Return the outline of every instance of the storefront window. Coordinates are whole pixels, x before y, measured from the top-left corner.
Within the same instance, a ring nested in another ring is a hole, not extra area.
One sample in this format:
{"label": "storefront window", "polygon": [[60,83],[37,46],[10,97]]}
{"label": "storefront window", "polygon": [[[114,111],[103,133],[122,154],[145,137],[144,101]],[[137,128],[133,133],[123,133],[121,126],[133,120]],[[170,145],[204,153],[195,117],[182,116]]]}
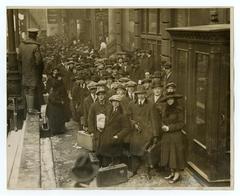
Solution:
{"label": "storefront window", "polygon": [[196,112],[195,121],[197,126],[196,135],[196,139],[205,145],[206,137],[206,108],[208,80],[208,71],[209,57],[207,54],[201,53],[197,53],[196,81]]}
{"label": "storefront window", "polygon": [[157,14],[158,16],[157,12],[158,13],[156,9],[149,9],[148,12],[148,33],[156,34],[157,32],[157,17],[158,19]]}

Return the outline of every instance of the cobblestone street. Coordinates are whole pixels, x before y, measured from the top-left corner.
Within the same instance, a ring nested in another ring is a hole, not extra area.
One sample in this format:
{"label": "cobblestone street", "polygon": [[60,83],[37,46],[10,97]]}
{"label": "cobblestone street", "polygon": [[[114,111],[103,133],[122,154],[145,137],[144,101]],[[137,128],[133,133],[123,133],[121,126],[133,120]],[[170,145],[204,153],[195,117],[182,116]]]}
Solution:
{"label": "cobblestone street", "polygon": [[[52,142],[55,170],[57,185],[58,188],[74,188],[75,181],[71,177],[71,168],[73,167],[74,163],[78,156],[80,149],[78,145],[77,147],[76,135],[78,127],[77,122],[71,121],[65,124],[68,130],[65,134],[52,137]],[[171,187],[180,188],[187,187],[201,189],[203,186],[186,171],[183,172],[181,180],[173,185],[169,184],[163,177],[165,173],[158,173],[153,170],[152,173],[152,179],[148,181],[143,172],[143,168],[141,168],[137,175],[131,178],[126,183],[120,184],[114,187],[110,187],[110,189],[115,189],[124,188],[128,189],[135,188],[173,188]],[[97,188],[95,180],[91,183],[89,188]]]}

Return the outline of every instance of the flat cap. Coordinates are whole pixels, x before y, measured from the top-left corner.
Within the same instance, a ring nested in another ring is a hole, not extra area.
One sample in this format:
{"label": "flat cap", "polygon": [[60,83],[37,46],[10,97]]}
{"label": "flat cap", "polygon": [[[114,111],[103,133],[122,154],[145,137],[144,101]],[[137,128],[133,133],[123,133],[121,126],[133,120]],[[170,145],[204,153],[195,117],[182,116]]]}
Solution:
{"label": "flat cap", "polygon": [[110,101],[116,101],[120,102],[121,100],[121,96],[119,95],[114,95],[110,97],[109,100]]}
{"label": "flat cap", "polygon": [[39,29],[37,28],[30,28],[26,31],[31,32],[37,32],[35,33],[39,32]]}

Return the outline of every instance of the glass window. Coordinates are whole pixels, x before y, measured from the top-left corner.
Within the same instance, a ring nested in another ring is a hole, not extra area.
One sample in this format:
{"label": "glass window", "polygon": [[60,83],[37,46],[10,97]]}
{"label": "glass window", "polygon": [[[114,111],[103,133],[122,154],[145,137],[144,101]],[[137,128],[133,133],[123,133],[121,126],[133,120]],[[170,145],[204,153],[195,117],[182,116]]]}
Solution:
{"label": "glass window", "polygon": [[157,9],[149,9],[148,12],[148,33],[151,33],[156,34],[157,32]]}
{"label": "glass window", "polygon": [[208,77],[208,71],[209,57],[207,54],[201,53],[197,53],[196,72],[196,111],[195,122],[197,126],[196,135],[196,139],[198,140],[205,145],[206,139],[206,120],[207,122],[206,115],[206,105],[207,97]]}

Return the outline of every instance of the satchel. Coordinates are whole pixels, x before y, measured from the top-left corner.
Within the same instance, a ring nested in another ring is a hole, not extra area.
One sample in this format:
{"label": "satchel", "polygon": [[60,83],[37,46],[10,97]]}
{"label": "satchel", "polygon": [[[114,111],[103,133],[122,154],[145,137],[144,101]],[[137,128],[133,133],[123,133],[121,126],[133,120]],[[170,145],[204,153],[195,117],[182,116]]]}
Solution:
{"label": "satchel", "polygon": [[150,168],[154,168],[154,166],[158,164],[160,160],[161,147],[161,143],[159,141],[157,144],[147,145],[147,147],[145,151],[145,157],[146,162]]}

